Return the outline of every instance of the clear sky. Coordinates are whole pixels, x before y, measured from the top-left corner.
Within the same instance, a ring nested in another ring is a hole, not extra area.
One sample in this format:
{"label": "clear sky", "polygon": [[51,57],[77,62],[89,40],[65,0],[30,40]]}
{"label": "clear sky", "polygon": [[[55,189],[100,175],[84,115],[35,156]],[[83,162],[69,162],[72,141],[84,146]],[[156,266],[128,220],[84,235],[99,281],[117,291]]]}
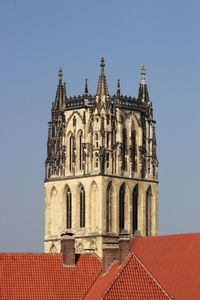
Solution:
{"label": "clear sky", "polygon": [[0,114],[1,137],[0,158],[0,189],[1,193],[0,226],[0,251],[43,252],[44,204],[43,184],[44,176],[44,162],[46,158],[46,147],[48,124],[50,117],[51,102],[54,101],[58,77],[58,67],[63,66],[63,78],[67,83],[67,96],[82,94],[84,89],[84,79],[88,77],[89,93],[95,94],[100,70],[99,66],[100,58],[104,56],[106,65],[105,72],[107,77],[109,93],[116,93],[117,78],[121,78],[121,90],[124,95],[137,96],[141,66],[145,64],[147,73],[146,79],[157,125],[160,191],[159,196],[159,231],[160,235],[194,232],[200,232],[199,168],[200,164],[199,152],[200,144],[199,134],[200,100],[199,90],[200,82],[200,1],[168,0],[146,0],[140,1],[100,0],[69,1],[41,0],[30,1],[24,0],[1,0],[0,5],[0,99],[1,103]]}

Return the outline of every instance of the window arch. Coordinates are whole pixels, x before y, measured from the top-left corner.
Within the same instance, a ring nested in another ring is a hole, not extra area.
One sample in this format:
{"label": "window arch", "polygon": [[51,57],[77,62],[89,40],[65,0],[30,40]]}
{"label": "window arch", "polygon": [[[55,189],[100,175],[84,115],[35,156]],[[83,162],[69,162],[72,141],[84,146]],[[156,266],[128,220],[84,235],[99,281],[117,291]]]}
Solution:
{"label": "window arch", "polygon": [[113,200],[113,191],[112,182],[110,182],[107,187],[106,196],[106,232],[111,232],[112,230],[112,208],[113,202],[112,204]]}
{"label": "window arch", "polygon": [[80,227],[85,227],[85,191],[83,187],[84,186],[81,186],[79,195],[80,199]]}
{"label": "window arch", "polygon": [[125,128],[123,128],[122,139],[122,170],[126,170],[127,168],[126,161],[126,157],[127,141],[127,133]]}
{"label": "window arch", "polygon": [[151,188],[150,185],[148,189],[147,188],[146,197],[146,221],[145,219],[146,223],[146,236],[150,236],[151,234],[151,208],[152,202],[151,204],[152,200],[151,202],[152,195]]}
{"label": "window arch", "polygon": [[138,185],[136,185],[133,190],[132,207],[132,229],[133,235],[138,229]]}
{"label": "window arch", "polygon": [[72,197],[71,192],[69,187],[67,185],[66,192],[66,228],[70,229],[71,227],[71,223],[72,207]]}
{"label": "window arch", "polygon": [[119,230],[120,232],[123,228],[124,230],[124,204],[125,200],[124,202],[125,198],[125,183],[123,183],[120,188],[119,195]]}

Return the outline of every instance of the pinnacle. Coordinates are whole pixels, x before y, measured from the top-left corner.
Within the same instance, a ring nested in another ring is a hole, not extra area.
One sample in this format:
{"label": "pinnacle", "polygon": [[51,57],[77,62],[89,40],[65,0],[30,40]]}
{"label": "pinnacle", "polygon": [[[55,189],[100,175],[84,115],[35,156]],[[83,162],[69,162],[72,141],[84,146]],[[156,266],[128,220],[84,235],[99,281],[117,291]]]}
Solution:
{"label": "pinnacle", "polygon": [[100,66],[101,68],[101,73],[99,77],[98,85],[97,90],[97,95],[100,96],[108,96],[108,89],[107,84],[106,77],[104,73],[104,66],[105,68],[104,58],[102,57]]}

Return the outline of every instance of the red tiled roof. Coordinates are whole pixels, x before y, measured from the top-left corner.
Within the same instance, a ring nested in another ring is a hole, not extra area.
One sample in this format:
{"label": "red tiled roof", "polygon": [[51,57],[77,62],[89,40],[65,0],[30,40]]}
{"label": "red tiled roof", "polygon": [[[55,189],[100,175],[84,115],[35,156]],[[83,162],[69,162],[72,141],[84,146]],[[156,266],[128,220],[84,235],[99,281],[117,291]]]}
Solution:
{"label": "red tiled roof", "polygon": [[171,296],[172,296],[177,300],[183,300],[200,299],[200,232],[195,234],[185,234],[181,235],[165,236],[141,238],[136,239],[132,241],[132,249],[137,257],[138,257],[149,271],[167,292]]}
{"label": "red tiled roof", "polygon": [[47,300],[77,299],[82,299],[101,271],[101,261],[94,255],[81,255],[77,262],[75,267],[64,268],[62,264],[61,254],[16,254],[2,253],[0,256],[0,300]]}
{"label": "red tiled roof", "polygon": [[199,281],[200,269],[200,234],[184,234],[186,235],[166,236],[133,239],[131,243],[131,253],[122,265],[118,268],[118,262],[114,262],[108,271],[103,276],[101,272],[102,262],[96,255],[80,255],[76,263],[76,267],[63,267],[60,254],[20,254],[4,253],[0,254],[0,300],[44,300],[85,299],[89,300],[98,299],[150,299],[154,300],[161,299],[169,299],[168,295],[172,296],[177,300],[183,300],[200,299],[200,285]]}
{"label": "red tiled roof", "polygon": [[108,271],[108,272],[103,275],[101,274],[92,286],[88,293],[84,299],[90,300],[97,299],[135,299],[140,300],[146,299],[153,300],[157,299],[157,300],[161,299],[165,300],[169,298],[163,290],[150,275],[144,267],[138,260],[134,255],[129,255],[123,264],[118,268],[118,262],[115,262]]}
{"label": "red tiled roof", "polygon": [[140,300],[149,299],[149,300],[170,299],[164,291],[149,274],[144,267],[138,260],[133,254],[123,269],[103,299],[135,299]]}

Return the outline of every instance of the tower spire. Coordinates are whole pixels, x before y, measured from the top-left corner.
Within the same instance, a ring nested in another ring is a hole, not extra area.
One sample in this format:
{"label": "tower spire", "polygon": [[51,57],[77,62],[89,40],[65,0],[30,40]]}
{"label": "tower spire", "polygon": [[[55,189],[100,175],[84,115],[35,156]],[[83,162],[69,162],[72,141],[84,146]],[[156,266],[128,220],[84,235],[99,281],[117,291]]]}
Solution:
{"label": "tower spire", "polygon": [[108,96],[108,89],[107,84],[106,77],[104,73],[104,66],[105,68],[104,58],[102,57],[100,66],[101,68],[101,73],[99,77],[98,85],[97,90],[97,95],[100,96]]}
{"label": "tower spire", "polygon": [[138,100],[142,101],[143,102],[149,102],[149,98],[147,86],[145,80],[145,76],[146,74],[144,64],[141,69],[141,82],[139,87],[138,96]]}
{"label": "tower spire", "polygon": [[85,91],[84,92],[85,96],[88,95],[88,90],[87,79],[85,79]]}
{"label": "tower spire", "polygon": [[59,77],[59,84],[62,84],[62,75],[63,77],[62,70],[62,66],[61,68],[60,66],[58,75]]}
{"label": "tower spire", "polygon": [[61,110],[65,108],[66,104],[66,84],[65,82],[63,86],[62,80],[63,72],[62,74],[62,69],[60,66],[58,75],[59,79],[59,83],[57,87],[57,89],[55,101],[55,109],[57,110]]}
{"label": "tower spire", "polygon": [[145,85],[145,76],[146,74],[144,65],[143,64],[141,71],[141,84],[144,85]]}
{"label": "tower spire", "polygon": [[117,90],[117,96],[120,97],[120,79],[118,79]]}

